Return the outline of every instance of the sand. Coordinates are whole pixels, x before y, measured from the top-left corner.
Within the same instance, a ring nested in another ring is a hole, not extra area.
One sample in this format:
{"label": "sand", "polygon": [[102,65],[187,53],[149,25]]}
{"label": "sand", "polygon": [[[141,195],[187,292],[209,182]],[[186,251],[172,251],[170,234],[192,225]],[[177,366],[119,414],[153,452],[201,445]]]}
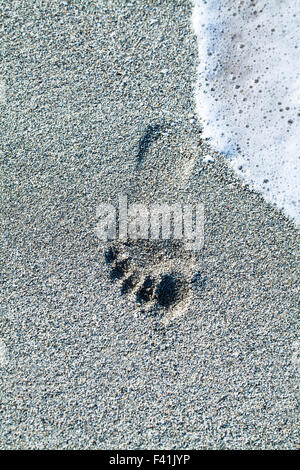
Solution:
{"label": "sand", "polygon": [[[5,83],[5,98],[1,103],[1,124],[3,269],[0,347],[2,415],[0,433],[1,449],[295,449],[300,444],[297,428],[297,388],[299,377],[298,304],[298,258],[299,234],[292,222],[236,178],[221,155],[215,154],[201,136],[202,127],[196,115],[193,97],[198,47],[190,26],[192,3],[163,1],[151,2],[139,0],[132,2],[118,1],[34,2],[1,2],[5,32],[1,40],[3,51],[0,77]],[[160,274],[175,272],[184,286],[180,302],[172,308],[139,303],[135,291],[122,295],[122,279],[113,278],[111,264],[104,255],[110,247],[95,236],[96,208],[101,201],[114,203],[125,192],[131,202],[203,202],[205,211],[205,243],[201,251],[192,255],[177,244],[169,242],[161,248],[148,242],[113,242],[119,256],[127,256],[130,272],[137,273],[137,290],[150,275],[157,285]],[[149,126],[161,129],[149,140]]]}

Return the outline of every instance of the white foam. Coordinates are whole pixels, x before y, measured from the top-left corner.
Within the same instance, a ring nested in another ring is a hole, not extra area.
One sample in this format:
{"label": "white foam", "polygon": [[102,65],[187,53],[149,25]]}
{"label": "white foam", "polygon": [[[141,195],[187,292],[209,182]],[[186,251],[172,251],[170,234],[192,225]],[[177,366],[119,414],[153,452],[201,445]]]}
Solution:
{"label": "white foam", "polygon": [[204,137],[210,137],[213,147],[229,156],[231,165],[253,188],[261,192],[269,202],[273,202],[300,225],[300,214],[299,210],[300,190],[298,182],[300,178],[300,81],[299,0],[242,0],[195,0],[193,15],[193,26],[198,38],[199,58],[198,80],[195,93],[197,111],[204,126]]}

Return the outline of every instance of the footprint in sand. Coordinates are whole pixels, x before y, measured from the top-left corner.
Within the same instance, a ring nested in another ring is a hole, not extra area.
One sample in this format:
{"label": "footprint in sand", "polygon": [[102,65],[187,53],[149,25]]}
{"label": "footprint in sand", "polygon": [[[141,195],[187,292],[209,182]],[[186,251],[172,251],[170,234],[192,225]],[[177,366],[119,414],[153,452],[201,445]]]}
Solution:
{"label": "footprint in sand", "polygon": [[121,294],[133,297],[142,310],[157,317],[166,325],[171,321],[185,313],[191,300],[193,291],[192,287],[197,286],[203,289],[205,285],[205,278],[203,274],[195,269],[194,255],[184,250],[183,243],[176,241],[164,240],[156,241],[140,240],[122,243],[115,242],[104,249],[104,255],[105,261],[109,268],[109,274],[111,281],[119,283]]}

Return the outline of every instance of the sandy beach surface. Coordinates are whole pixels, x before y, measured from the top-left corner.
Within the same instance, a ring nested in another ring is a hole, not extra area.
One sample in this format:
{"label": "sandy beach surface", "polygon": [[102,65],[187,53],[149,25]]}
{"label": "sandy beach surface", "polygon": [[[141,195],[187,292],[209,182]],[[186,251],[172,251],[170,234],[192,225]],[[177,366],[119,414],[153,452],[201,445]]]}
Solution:
{"label": "sandy beach surface", "polygon": [[[195,113],[193,93],[197,61],[197,43],[191,27],[191,3],[187,1],[52,1],[41,2],[0,1],[2,26],[0,78],[6,87],[1,100],[2,280],[0,327],[0,382],[1,406],[0,449],[296,449],[299,445],[297,395],[299,380],[299,310],[297,302],[299,291],[299,233],[292,222],[237,179],[222,156],[215,154],[201,137],[201,123]],[[96,209],[100,202],[116,203],[120,194],[128,194],[128,202],[203,203],[205,214],[205,243],[200,252],[192,255],[178,243],[114,242],[111,249],[117,259],[109,259],[109,246],[95,237]],[[140,302],[143,283],[150,277],[157,288],[160,278],[176,271],[182,297],[176,307],[161,304],[156,311],[151,302]],[[125,256],[129,272],[136,276],[135,287],[125,294],[122,274],[111,273]]]}

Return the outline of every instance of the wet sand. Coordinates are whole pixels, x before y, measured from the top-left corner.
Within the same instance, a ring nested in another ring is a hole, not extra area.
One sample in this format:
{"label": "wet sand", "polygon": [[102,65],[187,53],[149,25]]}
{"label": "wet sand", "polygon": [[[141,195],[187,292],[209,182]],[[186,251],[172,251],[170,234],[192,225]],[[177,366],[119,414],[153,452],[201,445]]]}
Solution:
{"label": "wet sand", "polygon": [[[5,32],[2,38],[3,54],[0,74],[6,85],[6,100],[1,106],[3,277],[0,343],[2,420],[0,447],[24,449],[295,449],[298,445],[296,387],[299,380],[297,295],[299,291],[298,277],[299,234],[291,221],[238,181],[221,156],[214,153],[201,138],[201,125],[194,113],[193,89],[198,49],[190,26],[191,6],[190,2],[139,2],[100,1],[72,2],[71,6],[54,1],[42,7],[3,3]],[[161,307],[156,311],[138,302],[135,291],[123,295],[121,291],[122,279],[113,279],[104,253],[109,249],[95,237],[96,207],[102,201],[114,203],[120,194],[128,193],[129,202],[204,203],[205,215],[205,245],[193,258],[182,247],[168,243],[158,264],[156,250],[148,243],[117,243],[118,253],[126,252],[131,270],[137,273],[139,287],[149,275],[156,279],[173,269],[187,283],[181,312]],[[149,126],[161,126],[156,138],[148,139]]]}

